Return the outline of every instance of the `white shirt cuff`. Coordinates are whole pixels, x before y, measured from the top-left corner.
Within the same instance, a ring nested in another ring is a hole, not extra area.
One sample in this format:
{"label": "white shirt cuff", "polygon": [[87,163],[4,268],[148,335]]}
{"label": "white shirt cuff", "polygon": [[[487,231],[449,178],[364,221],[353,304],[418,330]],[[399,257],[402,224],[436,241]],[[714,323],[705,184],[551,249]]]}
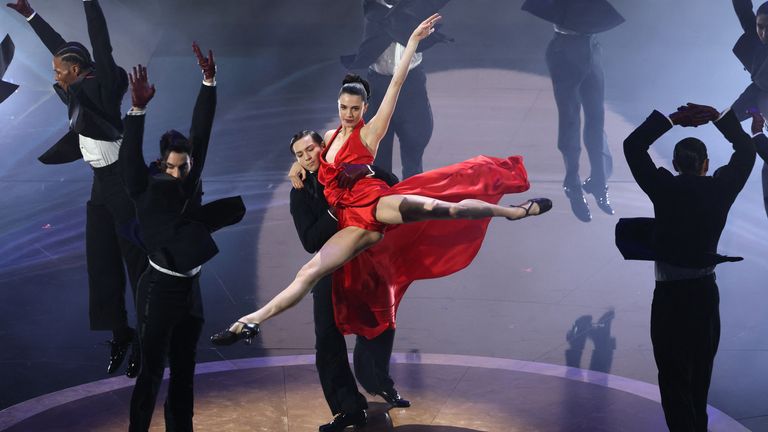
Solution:
{"label": "white shirt cuff", "polygon": [[146,111],[146,108],[141,108],[133,107],[128,111],[127,115],[145,115]]}
{"label": "white shirt cuff", "polygon": [[34,12],[28,17],[26,19],[27,22],[31,21],[37,14],[36,10],[35,12]]}
{"label": "white shirt cuff", "polygon": [[375,176],[375,172],[372,169],[370,165],[366,165],[367,169],[368,167],[369,175],[368,173],[367,177],[371,177]]}
{"label": "white shirt cuff", "polygon": [[670,116],[665,116],[666,118],[670,123],[673,128],[675,125],[672,120]]}
{"label": "white shirt cuff", "polygon": [[720,116],[714,121],[719,121],[721,119],[730,111],[731,111],[731,107],[729,107],[729,108],[722,112],[721,112]]}
{"label": "white shirt cuff", "polygon": [[203,82],[203,84],[207,86],[214,87],[216,86],[216,82],[215,78],[209,81],[204,79]]}
{"label": "white shirt cuff", "polygon": [[765,132],[761,131],[757,133],[752,135],[752,138],[754,138],[758,136],[758,135],[765,134],[763,133]]}
{"label": "white shirt cuff", "polygon": [[331,211],[329,208],[327,211],[330,216],[335,220],[338,221],[338,220]]}

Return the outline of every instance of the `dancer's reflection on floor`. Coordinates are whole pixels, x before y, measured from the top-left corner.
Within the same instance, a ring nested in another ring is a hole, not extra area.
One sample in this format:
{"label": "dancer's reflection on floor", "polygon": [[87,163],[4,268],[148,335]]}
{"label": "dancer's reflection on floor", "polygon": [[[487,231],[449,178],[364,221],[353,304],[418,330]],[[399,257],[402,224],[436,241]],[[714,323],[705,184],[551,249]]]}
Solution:
{"label": "dancer's reflection on floor", "polygon": [[612,365],[613,356],[616,345],[616,338],[611,335],[611,324],[615,316],[615,311],[611,308],[594,323],[592,315],[583,315],[576,319],[571,329],[567,332],[566,336],[569,346],[565,351],[566,365],[570,367],[581,368],[581,360],[587,339],[591,339],[594,346],[588,370],[609,373]]}

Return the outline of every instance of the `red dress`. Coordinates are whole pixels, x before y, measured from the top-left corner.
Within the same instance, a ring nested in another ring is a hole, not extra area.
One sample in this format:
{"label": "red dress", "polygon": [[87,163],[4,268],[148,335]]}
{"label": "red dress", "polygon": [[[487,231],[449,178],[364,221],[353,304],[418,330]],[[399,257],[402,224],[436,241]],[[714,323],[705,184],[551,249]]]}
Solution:
{"label": "red dress", "polygon": [[[374,158],[360,139],[361,121],[336,155],[333,165],[325,161],[330,144],[322,153],[318,179],[325,187],[325,196],[330,205],[336,208],[340,230],[351,225],[373,231],[386,232],[384,239],[349,261],[333,275],[333,299],[335,319],[338,327],[345,334],[357,334],[370,339],[395,326],[395,317],[400,300],[413,280],[442,277],[462,269],[471,263],[482,243],[490,218],[474,220],[438,220],[395,225],[382,224],[374,218],[379,197],[404,194],[424,196],[450,202],[458,202],[464,199],[476,199],[496,204],[504,194],[523,192],[529,188],[526,172],[520,156],[512,156],[506,159],[478,156],[466,161],[413,176],[390,188],[384,181],[372,178],[361,179],[350,189],[339,188],[336,179],[343,163],[356,164],[371,164]],[[340,127],[328,143],[332,143],[340,131]]]}

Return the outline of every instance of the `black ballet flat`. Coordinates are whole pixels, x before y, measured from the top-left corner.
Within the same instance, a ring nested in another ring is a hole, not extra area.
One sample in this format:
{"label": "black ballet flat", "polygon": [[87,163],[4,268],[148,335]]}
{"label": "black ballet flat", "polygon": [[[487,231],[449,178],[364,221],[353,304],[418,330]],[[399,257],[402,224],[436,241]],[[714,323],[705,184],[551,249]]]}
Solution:
{"label": "black ballet flat", "polygon": [[246,344],[251,344],[254,338],[258,335],[260,331],[258,323],[247,323],[240,321],[236,322],[244,325],[239,333],[232,332],[229,328],[221,332],[212,335],[210,339],[214,345],[226,346],[231,345],[240,340],[244,340]]}
{"label": "black ballet flat", "polygon": [[[552,201],[547,198],[534,198],[529,200],[528,201],[528,205],[511,205],[510,207],[516,208],[520,208],[525,210],[525,215],[522,217],[526,217],[530,216],[530,212],[533,204],[537,204],[539,207],[539,213],[536,214],[537,216],[545,213],[552,208]],[[517,219],[507,218],[509,220],[515,220]]]}

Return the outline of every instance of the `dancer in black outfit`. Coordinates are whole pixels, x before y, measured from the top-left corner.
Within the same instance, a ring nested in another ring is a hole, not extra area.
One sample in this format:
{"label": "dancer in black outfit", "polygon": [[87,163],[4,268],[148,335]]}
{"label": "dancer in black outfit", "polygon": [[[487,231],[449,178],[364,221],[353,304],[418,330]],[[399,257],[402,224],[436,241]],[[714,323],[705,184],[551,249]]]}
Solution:
{"label": "dancer in black outfit", "polygon": [[[734,9],[744,32],[732,50],[744,67],[750,74],[752,82],[734,102],[733,108],[740,121],[747,119],[754,112],[759,112],[764,116],[768,115],[768,52],[768,1],[757,8],[757,13],[753,12],[753,5],[751,0],[732,0]],[[761,175],[763,189],[764,207],[768,216],[768,146],[758,145],[757,152],[763,162]]]}
{"label": "dancer in black outfit", "polygon": [[[346,426],[364,424],[366,417],[367,401],[359,391],[348,362],[346,341],[335,324],[332,300],[332,276],[328,275],[320,280],[312,290],[316,343],[316,366],[325,398],[334,417],[333,421],[319,428],[320,432],[342,431]],[[319,158],[325,144],[318,133],[306,129],[292,138],[290,147],[299,164],[306,172],[301,188],[292,188],[290,198],[290,209],[301,243],[307,252],[315,254],[338,229],[338,222],[323,193],[324,187],[318,182],[317,173],[320,163]],[[355,374],[367,392],[379,395],[394,407],[409,407],[410,402],[402,398],[394,387],[394,382],[389,374],[389,364],[393,345],[395,330],[390,328],[372,340],[357,336],[354,353]],[[348,165],[342,174],[344,182],[350,187],[358,180],[367,176],[379,178],[391,186],[399,182],[395,176],[378,168],[365,165]]]}
{"label": "dancer in black outfit", "polygon": [[[367,69],[367,79],[371,87],[369,106],[364,120],[369,121],[378,111],[393,75],[395,66],[399,64],[405,46],[414,28],[423,20],[439,11],[450,0],[363,0],[363,10],[365,21],[364,34],[357,53],[341,57],[342,64],[350,70]],[[420,44],[418,51],[408,66],[410,70],[399,96],[399,102],[393,114],[387,134],[381,139],[375,159],[376,165],[387,171],[392,172],[393,145],[395,134],[399,139],[402,165],[402,177],[407,178],[423,172],[422,157],[433,133],[433,117],[426,87],[426,75],[421,65],[423,52],[436,44],[451,40],[440,32],[436,32]]]}
{"label": "dancer in black outfit", "polygon": [[[656,281],[651,314],[651,334],[663,407],[667,423],[672,432],[685,431],[707,432],[706,405],[714,358],[718,347],[720,332],[719,297],[714,268],[717,263],[736,259],[716,255],[718,242],[732,204],[748,179],[755,160],[755,142],[765,142],[762,117],[755,114],[752,127],[754,139],[743,131],[733,109],[721,115],[714,108],[690,104],[668,117],[656,111],[624,141],[624,150],[631,172],[641,188],[653,202],[655,217],[654,238]],[[694,138],[683,139],[675,146],[673,164],[678,176],[655,166],[648,152],[650,146],[674,125],[696,126],[712,121],[728,141],[732,143],[734,152],[727,164],[716,170],[712,176],[706,176],[709,163],[705,144]]]}
{"label": "dancer in black outfit", "polygon": [[0,103],[1,103],[17,90],[18,85],[3,81],[2,79],[14,56],[15,46],[9,35],[6,35],[0,44]]}
{"label": "dancer in black outfit", "polygon": [[[574,215],[584,223],[593,219],[583,192],[593,194],[599,208],[606,214],[613,215],[614,211],[609,200],[607,181],[612,171],[612,157],[609,150],[604,130],[604,76],[601,47],[595,35],[610,29],[625,21],[606,0],[526,0],[522,9],[554,24],[554,37],[547,47],[546,58],[551,77],[558,114],[558,148],[562,154],[565,163],[564,192],[570,202]],[[584,114],[583,140],[590,163],[590,177],[582,183],[579,171],[579,161],[581,153],[581,110]]]}
{"label": "dancer in black outfit", "polygon": [[210,234],[216,229],[238,222],[245,212],[239,197],[223,199],[201,207],[202,188],[200,178],[205,161],[216,107],[215,66],[212,51],[205,59],[197,46],[193,45],[204,77],[194,110],[189,140],[174,129],[165,133],[160,140],[161,159],[147,167],[142,154],[143,131],[146,105],[154,95],[154,87],[148,84],[146,68],[139,66],[131,76],[132,109],[125,118],[126,131],[120,159],[124,182],[135,205],[139,222],[139,236],[147,251],[150,265],[141,277],[137,291],[137,305],[142,356],[142,367],[132,394],[129,431],[148,431],[167,356],[171,372],[165,408],[166,431],[192,431],[193,387],[196,347],[203,324],[203,314],[199,283],[201,266],[219,252]]}
{"label": "dancer in black outfit", "polygon": [[87,204],[86,223],[86,252],[89,287],[89,309],[91,330],[111,330],[113,335],[108,373],[113,373],[120,367],[132,342],[134,346],[126,373],[130,377],[135,377],[139,368],[139,356],[134,329],[128,326],[125,301],[126,270],[134,295],[139,277],[147,266],[147,258],[140,248],[119,234],[136,219],[134,207],[123,187],[117,161],[123,133],[121,114],[121,103],[128,86],[127,74],[114,60],[105,18],[98,2],[94,0],[83,0],[91,44],[94,51],[94,58],[80,42],[67,42],[24,0],[6,5],[25,17],[41,40],[52,54],[56,83],[53,88],[68,108],[70,131],[38,159],[45,164],[61,164],[83,159],[91,165],[94,173],[90,199]]}

